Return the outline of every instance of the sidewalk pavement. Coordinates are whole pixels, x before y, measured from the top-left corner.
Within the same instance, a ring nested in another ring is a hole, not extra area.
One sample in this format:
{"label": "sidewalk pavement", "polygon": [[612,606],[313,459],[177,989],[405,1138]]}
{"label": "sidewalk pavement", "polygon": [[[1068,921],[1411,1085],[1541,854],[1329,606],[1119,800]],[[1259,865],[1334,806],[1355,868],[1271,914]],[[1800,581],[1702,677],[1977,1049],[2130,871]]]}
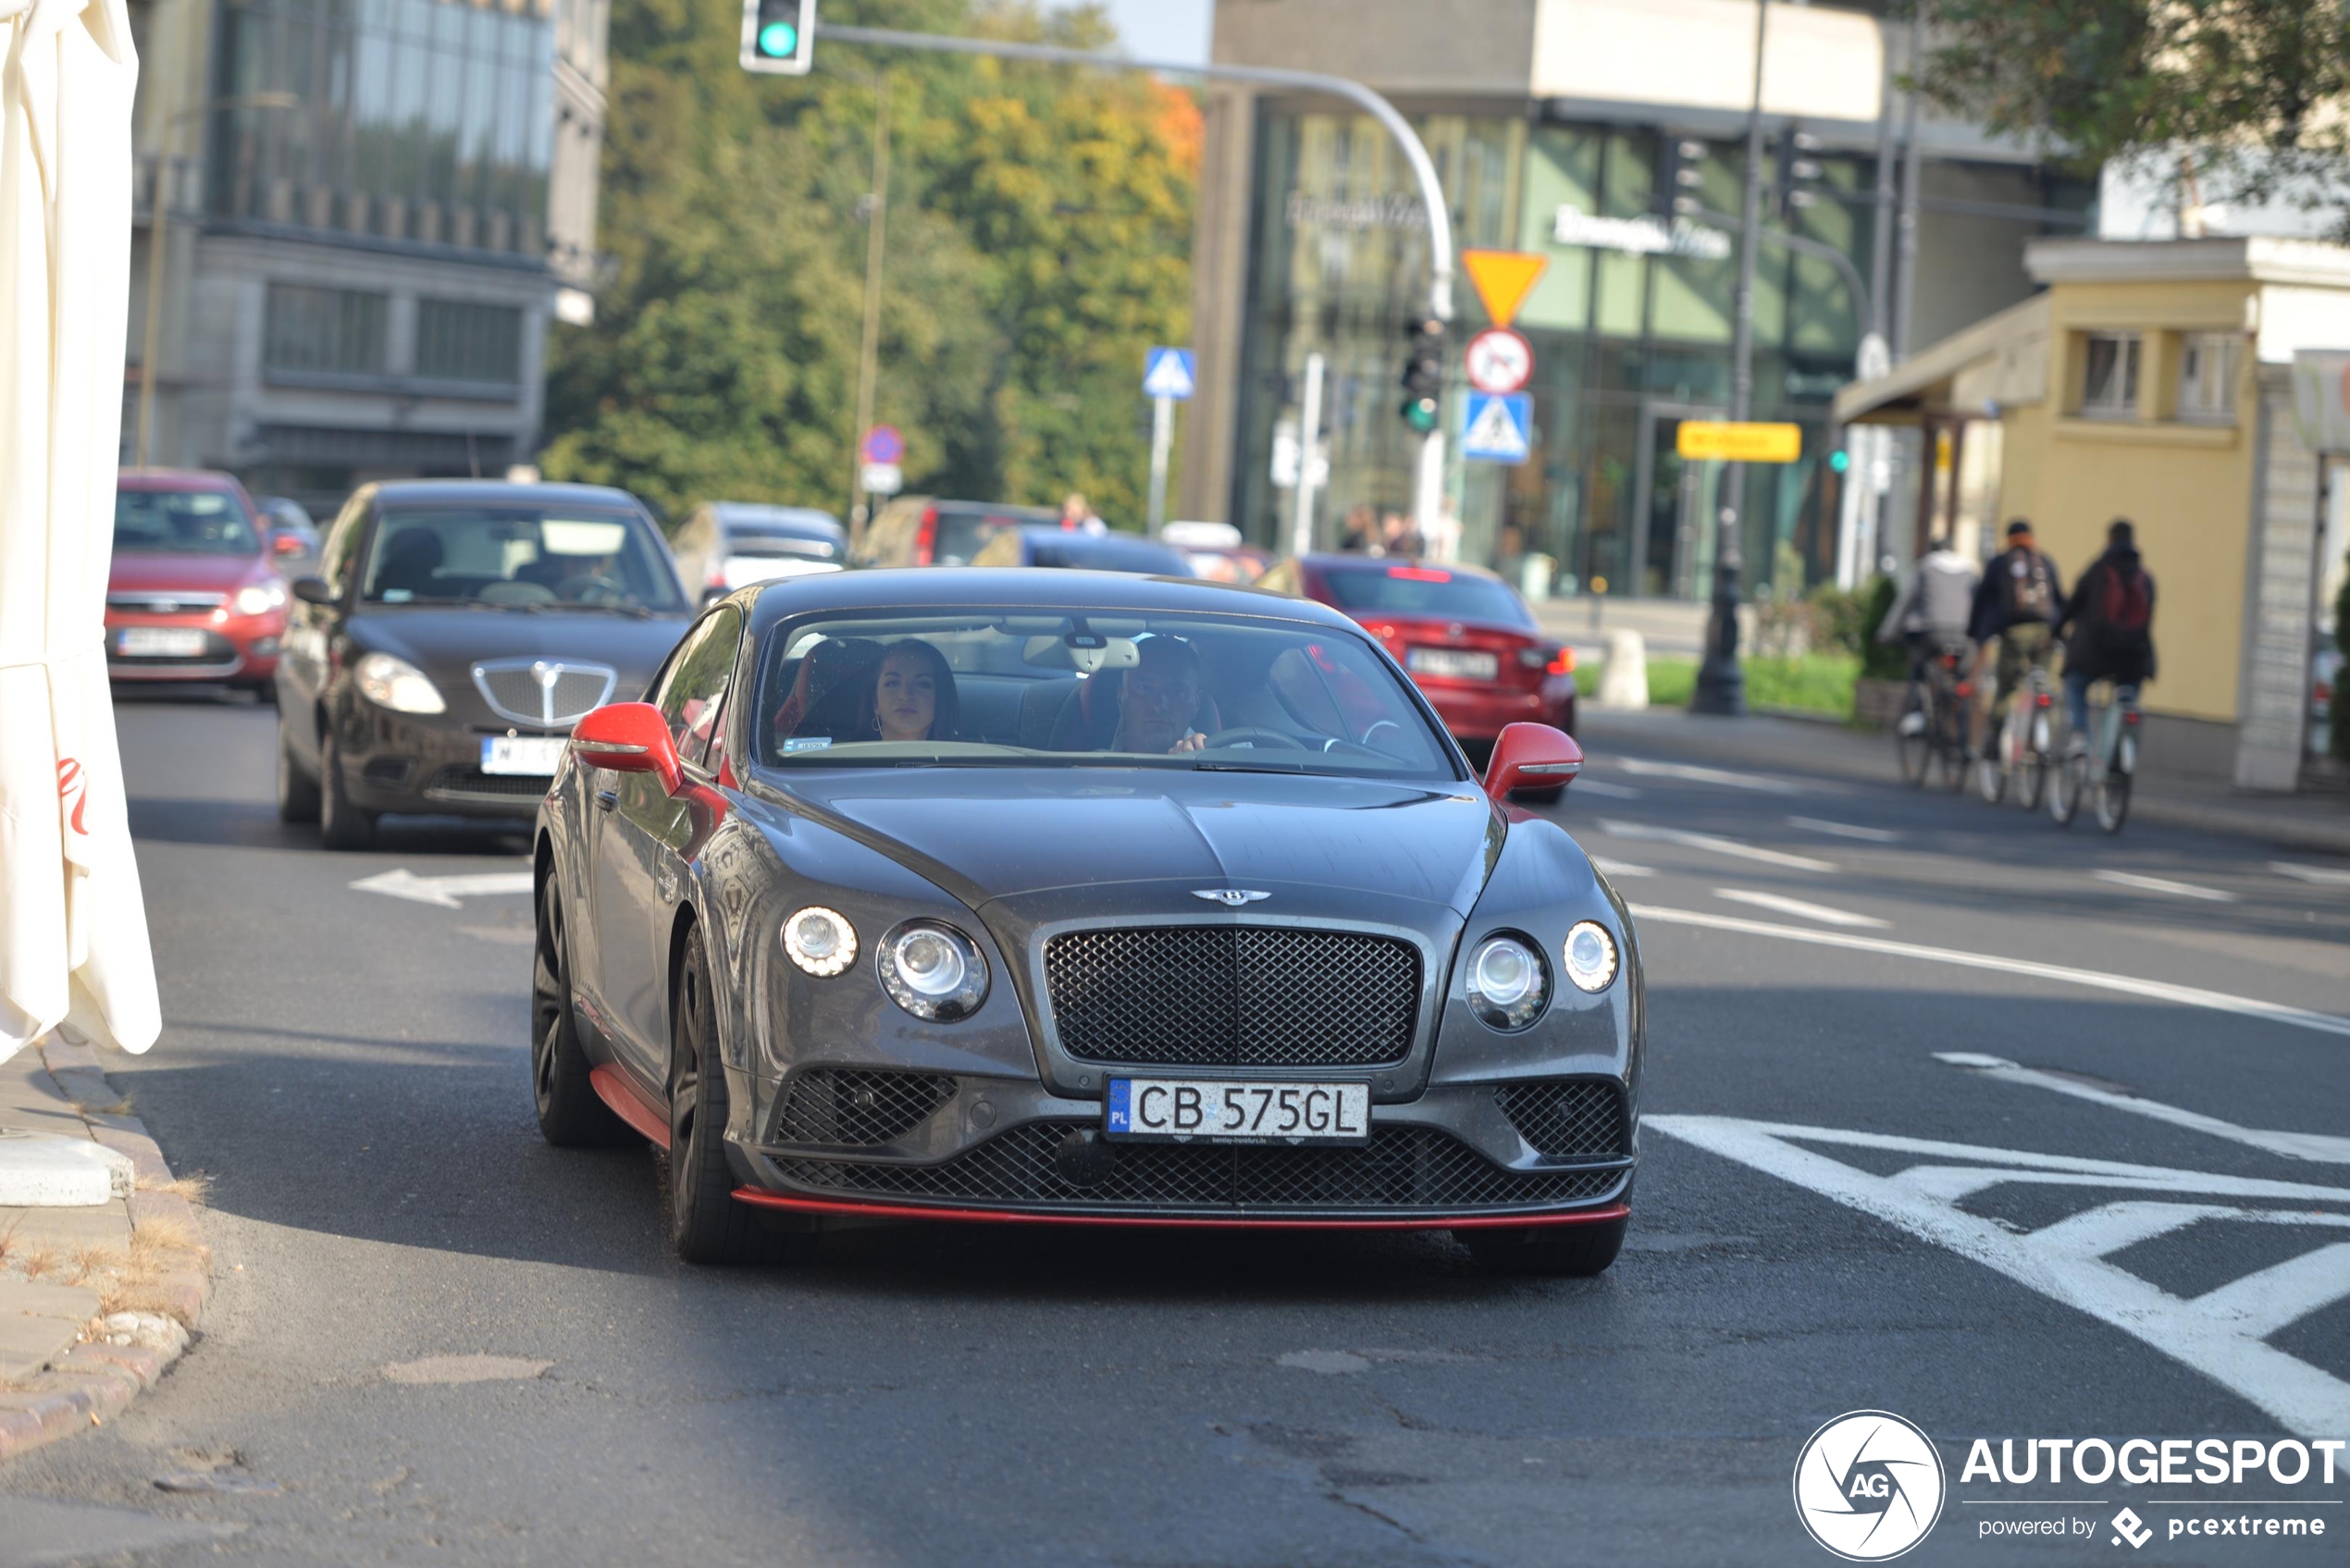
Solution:
{"label": "sidewalk pavement", "polygon": [[[1603,658],[1608,634],[1624,628],[1641,632],[1649,657],[1697,660],[1703,651],[1711,611],[1709,602],[1665,599],[1621,599],[1605,595],[1539,601],[1531,605],[1545,634],[1575,648],[1580,663]],[[1753,606],[1748,603],[1740,608],[1741,645],[1750,648],[1753,644]]]}
{"label": "sidewalk pavement", "polygon": [[[1617,753],[1780,772],[1895,784],[1899,779],[1892,737],[1887,733],[1852,730],[1832,721],[1751,714],[1738,718],[1700,717],[1679,709],[1614,710],[1583,706],[1577,715],[1578,738],[1597,762]],[[2133,783],[2132,819],[2253,839],[2293,848],[2350,855],[2350,796],[2329,794],[2280,795],[2239,790],[2223,783],[2143,774]]]}
{"label": "sidewalk pavement", "polygon": [[[86,1141],[128,1160],[127,1191],[98,1204],[71,1206],[0,1206],[0,1462],[71,1431],[97,1425],[163,1375],[189,1341],[209,1291],[209,1254],[202,1242],[189,1183],[174,1179],[155,1142],[101,1070],[94,1050],[51,1036],[0,1064],[0,1127]],[[0,1141],[0,1175],[6,1175],[6,1141]]]}

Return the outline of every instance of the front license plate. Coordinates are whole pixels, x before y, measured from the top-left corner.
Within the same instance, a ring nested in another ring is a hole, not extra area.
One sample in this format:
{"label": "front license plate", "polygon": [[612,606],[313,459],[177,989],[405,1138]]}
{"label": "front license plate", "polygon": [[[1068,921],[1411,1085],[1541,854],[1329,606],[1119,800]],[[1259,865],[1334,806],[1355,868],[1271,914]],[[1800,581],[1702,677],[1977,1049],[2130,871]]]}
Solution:
{"label": "front license plate", "polygon": [[127,627],[118,632],[118,651],[125,657],[194,657],[204,653],[206,646],[206,635],[200,629],[166,627]]}
{"label": "front license plate", "polygon": [[1362,1144],[1368,1141],[1369,1087],[1363,1083],[1314,1083],[1113,1078],[1108,1081],[1105,1133],[1110,1139],[1155,1142]]}
{"label": "front license plate", "polygon": [[557,772],[567,743],[563,737],[489,736],[482,740],[481,771],[487,774],[509,774],[551,776]]}
{"label": "front license plate", "polygon": [[1492,680],[1498,673],[1498,657],[1491,652],[1423,648],[1408,649],[1407,667],[1412,673],[1463,679]]}

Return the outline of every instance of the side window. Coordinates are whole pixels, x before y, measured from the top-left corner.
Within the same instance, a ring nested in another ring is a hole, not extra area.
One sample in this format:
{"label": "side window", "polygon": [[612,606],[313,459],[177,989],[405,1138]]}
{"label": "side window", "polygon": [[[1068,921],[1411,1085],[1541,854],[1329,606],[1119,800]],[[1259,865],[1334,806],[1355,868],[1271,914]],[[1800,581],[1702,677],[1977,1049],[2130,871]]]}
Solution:
{"label": "side window", "polygon": [[651,700],[667,721],[674,744],[682,761],[702,765],[718,722],[737,654],[742,615],[732,606],[722,606],[696,625],[671,661]]}
{"label": "side window", "polygon": [[361,538],[365,533],[370,509],[366,499],[354,497],[333,523],[321,550],[319,574],[339,596],[344,591],[349,580],[350,571]]}

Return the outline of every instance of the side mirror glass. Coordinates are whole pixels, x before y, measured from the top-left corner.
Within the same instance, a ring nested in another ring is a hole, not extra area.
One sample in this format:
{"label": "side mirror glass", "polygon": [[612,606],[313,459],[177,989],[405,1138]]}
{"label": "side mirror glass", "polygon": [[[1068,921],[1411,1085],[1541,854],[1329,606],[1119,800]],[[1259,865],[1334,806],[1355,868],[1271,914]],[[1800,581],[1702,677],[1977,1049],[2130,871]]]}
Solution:
{"label": "side mirror glass", "polygon": [[1574,738],[1551,726],[1528,722],[1507,724],[1495,743],[1483,781],[1489,796],[1501,801],[1518,789],[1553,789],[1568,784],[1580,771],[1585,758]]}
{"label": "side mirror glass", "polygon": [[682,771],[666,720],[656,707],[644,702],[623,702],[596,709],[578,721],[572,734],[571,748],[585,765],[624,772],[648,772],[659,775],[665,792],[674,794],[682,781]]}
{"label": "side mirror glass", "polygon": [[323,579],[315,576],[303,576],[294,580],[291,586],[292,595],[302,602],[323,606],[330,606],[336,603],[339,597],[333,587]]}

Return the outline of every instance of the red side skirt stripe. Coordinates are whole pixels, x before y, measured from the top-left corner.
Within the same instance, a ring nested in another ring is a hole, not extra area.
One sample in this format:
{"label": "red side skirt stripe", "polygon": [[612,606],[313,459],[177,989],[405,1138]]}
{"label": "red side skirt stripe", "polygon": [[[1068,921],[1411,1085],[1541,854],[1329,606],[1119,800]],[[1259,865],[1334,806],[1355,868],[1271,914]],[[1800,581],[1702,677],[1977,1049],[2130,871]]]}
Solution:
{"label": "red side skirt stripe", "polygon": [[1531,1216],[1478,1216],[1456,1217],[1337,1218],[1328,1219],[1229,1216],[1127,1216],[926,1206],[820,1199],[741,1186],[732,1195],[745,1204],[804,1213],[936,1221],[1218,1229],[1401,1230],[1506,1228],[1608,1222],[1628,1217],[1628,1205],[1620,1204],[1602,1209]]}
{"label": "red side skirt stripe", "polygon": [[590,1070],[589,1080],[592,1088],[617,1116],[660,1148],[666,1151],[671,1145],[670,1127],[664,1109],[646,1095],[624,1073],[609,1066],[597,1066]]}

